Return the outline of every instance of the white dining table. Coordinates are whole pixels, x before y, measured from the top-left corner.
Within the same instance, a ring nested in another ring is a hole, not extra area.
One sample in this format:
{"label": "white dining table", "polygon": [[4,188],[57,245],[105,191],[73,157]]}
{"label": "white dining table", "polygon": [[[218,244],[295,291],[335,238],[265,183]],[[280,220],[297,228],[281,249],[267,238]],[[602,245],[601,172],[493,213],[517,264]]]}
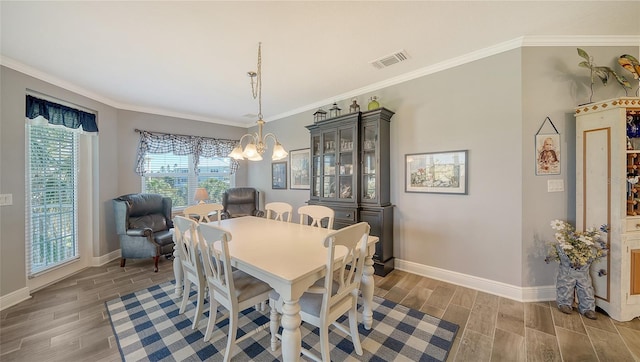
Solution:
{"label": "white dining table", "polygon": [[[283,302],[281,324],[283,328],[282,337],[282,355],[284,361],[298,361],[301,353],[301,323],[299,299],[312,284],[325,275],[327,250],[322,243],[332,230],[250,216],[211,222],[230,232],[232,238],[228,245],[233,266],[267,283],[282,296]],[[361,287],[363,306],[362,322],[365,328],[370,329],[373,321],[372,304],[374,285],[373,255],[378,237],[369,236]],[[176,277],[176,295],[180,296],[182,292],[182,274],[178,256],[174,260],[174,270]]]}

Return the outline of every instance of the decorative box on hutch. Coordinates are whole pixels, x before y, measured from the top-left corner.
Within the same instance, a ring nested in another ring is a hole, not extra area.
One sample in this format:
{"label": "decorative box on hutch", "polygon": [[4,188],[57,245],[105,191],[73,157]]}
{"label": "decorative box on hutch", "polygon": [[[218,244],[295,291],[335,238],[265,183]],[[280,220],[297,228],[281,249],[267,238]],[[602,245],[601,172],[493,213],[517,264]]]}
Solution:
{"label": "decorative box on hutch", "polygon": [[640,170],[640,149],[635,151],[632,147],[640,145],[636,137],[640,137],[640,133],[634,134],[634,128],[640,126],[640,98],[624,97],[581,106],[575,110],[576,124],[576,229],[597,228],[604,224],[609,225],[610,231],[602,236],[607,240],[609,249],[607,257],[593,264],[591,270],[597,305],[615,320],[627,321],[640,316],[640,207],[640,184],[636,184]]}
{"label": "decorative box on hutch", "polygon": [[311,183],[309,204],[322,205],[329,207],[335,211],[334,229],[338,229],[362,221],[368,222],[371,227],[370,234],[379,237],[380,241],[376,245],[376,251],[373,257],[375,274],[383,276],[394,269],[393,244],[393,206],[390,202],[390,147],[389,142],[390,121],[394,113],[385,107],[369,111],[351,113],[323,120],[308,126],[311,139]]}

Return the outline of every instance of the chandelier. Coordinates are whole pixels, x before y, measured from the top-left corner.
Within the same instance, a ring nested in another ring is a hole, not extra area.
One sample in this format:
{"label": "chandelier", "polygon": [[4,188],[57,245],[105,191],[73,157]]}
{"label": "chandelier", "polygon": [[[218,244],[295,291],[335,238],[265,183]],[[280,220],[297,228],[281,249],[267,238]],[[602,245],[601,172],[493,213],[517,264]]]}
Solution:
{"label": "chandelier", "polygon": [[[257,72],[251,71],[247,73],[251,80],[252,95],[254,99],[258,99],[259,110],[257,123],[258,125],[258,133],[246,134],[241,137],[236,146],[228,156],[237,160],[247,159],[251,161],[262,161],[262,156],[267,149],[267,138],[271,137],[274,142],[274,146],[272,156],[272,160],[280,160],[287,157],[288,153],[279,142],[276,136],[272,133],[263,134],[263,128],[264,122],[262,112],[262,101],[261,90],[262,86],[261,73],[261,43],[259,43],[258,54]],[[249,142],[243,150],[242,143],[245,138],[249,138]]]}

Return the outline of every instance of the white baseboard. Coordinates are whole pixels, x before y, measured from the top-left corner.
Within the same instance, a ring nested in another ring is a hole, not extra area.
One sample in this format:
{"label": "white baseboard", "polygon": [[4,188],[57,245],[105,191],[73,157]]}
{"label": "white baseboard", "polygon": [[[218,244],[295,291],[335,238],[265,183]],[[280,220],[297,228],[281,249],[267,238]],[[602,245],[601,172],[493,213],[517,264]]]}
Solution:
{"label": "white baseboard", "polygon": [[3,310],[14,305],[31,298],[28,287],[25,287],[0,297],[0,310]]}
{"label": "white baseboard", "polygon": [[97,257],[93,257],[91,264],[91,266],[101,266],[113,260],[120,258],[121,254],[121,251],[122,250],[118,249],[110,253]]}
{"label": "white baseboard", "polygon": [[547,301],[556,299],[556,290],[555,285],[535,287],[520,287],[504,283],[478,277],[420,264],[395,258],[395,268],[404,271],[442,281],[462,286],[522,302],[526,302]]}

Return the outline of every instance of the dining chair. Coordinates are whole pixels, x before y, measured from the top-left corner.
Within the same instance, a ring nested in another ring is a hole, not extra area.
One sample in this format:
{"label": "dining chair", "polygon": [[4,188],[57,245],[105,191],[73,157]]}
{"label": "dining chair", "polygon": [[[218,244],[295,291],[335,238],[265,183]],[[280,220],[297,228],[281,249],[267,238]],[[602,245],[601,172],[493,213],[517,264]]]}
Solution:
{"label": "dining chair", "polygon": [[306,205],[298,208],[298,213],[300,216],[300,224],[305,224],[305,216],[311,220],[307,224],[312,226],[323,227],[322,222],[323,219],[327,219],[326,228],[331,229],[333,228],[334,216],[334,210],[325,206],[319,205]]}
{"label": "dining chair", "polygon": [[[363,354],[358,331],[357,312],[357,303],[366,253],[367,243],[370,227],[365,221],[334,231],[325,238],[324,245],[327,249],[327,258],[324,278],[320,279],[303,294],[299,301],[301,320],[319,328],[321,358],[304,348],[301,352],[306,356],[317,361],[330,361],[330,349],[328,333],[329,324],[333,325],[344,333],[350,336],[357,355]],[[271,340],[271,348],[275,351],[278,338],[282,339],[278,332],[283,303],[278,293],[273,290],[269,296],[269,304],[271,308],[270,320]],[[339,318],[348,311],[349,329],[337,322]],[[339,255],[343,256],[335,260]]]}
{"label": "dining chair", "polygon": [[283,202],[273,202],[265,204],[266,216],[267,219],[272,219],[281,221],[285,221],[286,216],[286,222],[291,222],[292,218],[293,208],[290,204]]}
{"label": "dining chair", "polygon": [[200,241],[199,245],[202,253],[207,285],[209,289],[209,300],[210,308],[207,327],[204,338],[205,342],[211,339],[214,326],[221,320],[228,317],[224,315],[216,321],[218,304],[222,305],[228,311],[229,327],[227,343],[224,358],[225,362],[229,361],[233,355],[234,346],[257,333],[268,328],[269,323],[264,324],[239,338],[237,338],[238,322],[238,314],[248,308],[259,304],[264,301],[268,300],[271,287],[265,283],[240,270],[232,270],[228,244],[233,239],[230,233],[212,224],[199,224],[197,228]]}
{"label": "dining chair", "polygon": [[198,204],[186,207],[183,211],[184,217],[189,217],[192,215],[198,215],[198,222],[211,222],[210,218],[211,214],[215,212],[218,222],[221,220],[223,205],[215,203],[204,203],[202,204]]}
{"label": "dining chair", "polygon": [[181,314],[185,312],[190,294],[192,283],[196,288],[196,293],[197,303],[193,322],[192,329],[196,329],[200,318],[203,314],[205,291],[206,284],[203,266],[197,245],[198,241],[196,228],[198,223],[190,218],[179,216],[174,216],[174,230],[178,254],[181,264],[183,272],[183,290],[179,313]]}

